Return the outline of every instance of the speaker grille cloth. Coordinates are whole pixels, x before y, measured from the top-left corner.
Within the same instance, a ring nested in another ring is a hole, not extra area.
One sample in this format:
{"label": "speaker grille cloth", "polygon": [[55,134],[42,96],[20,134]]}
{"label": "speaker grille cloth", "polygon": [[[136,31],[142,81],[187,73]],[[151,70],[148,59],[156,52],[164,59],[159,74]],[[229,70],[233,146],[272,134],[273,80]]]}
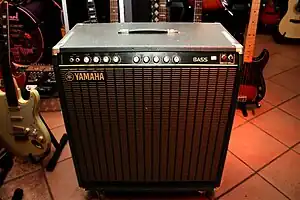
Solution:
{"label": "speaker grille cloth", "polygon": [[72,144],[72,154],[75,155],[81,180],[86,181],[181,181],[189,180],[204,181],[216,181],[225,133],[229,134],[226,130],[235,82],[237,67],[223,68],[219,67],[203,68],[98,68],[76,69],[72,67],[72,71],[81,70],[91,70],[105,72],[107,81],[97,82],[67,82],[64,77],[68,69],[60,69],[61,78],[66,102],[65,109],[70,128],[69,133]]}

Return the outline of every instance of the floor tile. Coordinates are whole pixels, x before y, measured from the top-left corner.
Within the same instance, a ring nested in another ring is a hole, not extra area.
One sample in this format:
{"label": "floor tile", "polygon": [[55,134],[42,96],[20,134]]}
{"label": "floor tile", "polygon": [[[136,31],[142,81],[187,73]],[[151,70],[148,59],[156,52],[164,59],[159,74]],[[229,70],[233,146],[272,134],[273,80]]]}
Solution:
{"label": "floor tile", "polygon": [[300,163],[300,155],[294,152],[295,151],[290,151],[285,154],[276,160],[268,166],[261,171],[259,173],[265,178],[273,185],[281,191],[292,200],[299,200],[300,194],[300,169],[299,171]]}
{"label": "floor tile", "polygon": [[265,42],[257,44],[256,43],[255,50],[254,56],[259,56],[259,54],[264,50],[262,49],[266,49],[268,50],[270,55],[277,54],[275,53],[280,53],[280,50],[279,45],[275,44],[271,41],[266,41],[268,42]]}
{"label": "floor tile", "polygon": [[39,170],[41,167],[41,165],[39,164],[33,164],[27,160],[22,159],[18,158],[14,158],[14,163],[13,167],[10,172],[9,172],[5,181],[6,182],[12,179],[20,177],[32,172]]}
{"label": "floor tile", "polygon": [[257,175],[255,175],[229,193],[219,199],[222,200],[287,200],[287,198],[279,192],[272,186],[260,177]]}
{"label": "floor tile", "polygon": [[[63,134],[66,133],[65,127],[63,124],[62,126],[55,128],[51,130],[54,135],[58,141],[59,142]],[[69,158],[72,156],[71,153],[69,145],[69,141],[64,148],[62,152],[58,161],[59,162]],[[52,150],[50,154],[43,162],[44,167],[47,164],[51,158],[55,150],[54,146],[52,146]]]}
{"label": "floor tile", "polygon": [[300,96],[297,97],[281,105],[279,108],[300,119]]}
{"label": "floor tile", "polygon": [[299,144],[292,149],[300,154],[300,144]]}
{"label": "floor tile", "polygon": [[43,117],[45,121],[51,130],[52,129],[58,127],[64,124],[63,118],[61,112],[42,112],[41,114]]}
{"label": "floor tile", "polygon": [[238,110],[236,112],[236,114],[242,117],[246,120],[250,120],[261,115],[262,114],[270,110],[274,107],[273,105],[263,100],[260,102],[261,106],[260,108],[257,108],[253,110],[249,110],[248,112],[248,116],[246,117],[245,118],[240,110]]}
{"label": "floor tile", "polygon": [[232,131],[231,137],[230,139],[229,150],[238,157],[250,166],[252,169],[257,170],[278,156],[286,150],[287,150],[287,147],[280,143],[270,136],[253,125],[249,123],[243,125]]}
{"label": "floor tile", "polygon": [[234,120],[233,124],[232,129],[234,129],[243,124],[247,121],[242,117],[236,114],[234,118]]}
{"label": "floor tile", "polygon": [[278,53],[271,55],[269,60],[264,70],[264,77],[267,79],[272,76],[273,76],[282,72],[290,69],[298,65],[299,65],[299,61],[289,58]]}
{"label": "floor tile", "polygon": [[300,67],[297,67],[281,74],[275,76],[270,79],[272,81],[287,88],[288,89],[298,94],[300,93],[299,81],[300,73]]}
{"label": "floor tile", "polygon": [[300,142],[300,136],[299,132],[300,128],[300,120],[299,120],[284,112],[276,108],[252,120],[251,122],[270,134],[271,135],[283,143],[289,146],[292,146],[297,143]]}
{"label": "floor tile", "polygon": [[277,84],[273,82],[266,80],[266,95],[264,99],[266,101],[276,106],[277,105],[297,95],[293,92],[289,90],[284,87]]}
{"label": "floor tile", "polygon": [[85,191],[78,187],[78,184],[72,159],[68,159],[66,160],[61,162],[57,164],[56,169],[52,172],[46,172],[46,176],[52,193],[54,198],[54,200],[85,200]]}
{"label": "floor tile", "polygon": [[300,46],[298,45],[280,45],[280,51],[282,55],[299,61],[299,65],[300,63],[300,58],[299,54],[300,50]]}
{"label": "floor tile", "polygon": [[0,189],[0,199],[3,200],[10,200],[12,197],[15,190],[15,189],[19,188],[23,189],[24,193],[24,197],[23,200],[51,200],[51,197],[49,192],[47,186],[44,176],[44,174],[42,170],[40,170],[36,172],[18,179],[13,181],[11,181],[3,185]]}
{"label": "floor tile", "polygon": [[257,34],[256,39],[256,44],[273,43],[273,39],[271,35],[263,34]]}
{"label": "floor tile", "polygon": [[227,151],[227,155],[226,159],[223,173],[222,178],[221,185],[216,191],[216,197],[221,195],[230,189],[244,180],[252,174],[255,172],[252,170],[242,162],[238,159],[231,153]]}

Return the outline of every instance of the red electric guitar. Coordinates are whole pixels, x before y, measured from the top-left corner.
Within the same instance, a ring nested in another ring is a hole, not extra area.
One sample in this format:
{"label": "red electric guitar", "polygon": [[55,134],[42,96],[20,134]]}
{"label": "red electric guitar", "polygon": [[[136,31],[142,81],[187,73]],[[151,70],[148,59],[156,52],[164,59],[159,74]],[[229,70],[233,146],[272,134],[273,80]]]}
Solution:
{"label": "red electric guitar", "polygon": [[254,57],[255,43],[257,27],[258,20],[261,0],[252,0],[252,3],[250,16],[246,38],[244,48],[244,60],[243,69],[241,75],[240,87],[239,91],[238,100],[238,106],[242,111],[244,116],[247,116],[247,105],[255,105],[256,107],[260,107],[259,103],[264,97],[266,92],[266,88],[265,81],[263,75],[263,70],[267,63],[269,59],[269,53],[265,48],[262,52],[258,57]]}
{"label": "red electric guitar", "polygon": [[267,3],[263,9],[260,16],[260,22],[264,25],[277,25],[279,23],[280,19],[280,12],[275,10],[277,9],[276,8],[273,0],[268,0]]}

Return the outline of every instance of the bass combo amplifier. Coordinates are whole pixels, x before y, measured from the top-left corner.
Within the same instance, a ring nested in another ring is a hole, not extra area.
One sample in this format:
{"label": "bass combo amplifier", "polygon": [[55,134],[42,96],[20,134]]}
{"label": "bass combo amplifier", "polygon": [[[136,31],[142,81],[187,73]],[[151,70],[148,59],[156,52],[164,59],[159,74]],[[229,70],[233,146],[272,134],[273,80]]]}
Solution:
{"label": "bass combo amplifier", "polygon": [[174,191],[189,190],[200,191],[206,189],[212,189],[220,185],[221,178],[227,151],[234,116],[239,83],[239,73],[242,60],[243,48],[226,30],[220,23],[113,23],[111,24],[77,24],[53,49],[55,75],[59,90],[62,110],[79,185],[88,190],[121,191]]}

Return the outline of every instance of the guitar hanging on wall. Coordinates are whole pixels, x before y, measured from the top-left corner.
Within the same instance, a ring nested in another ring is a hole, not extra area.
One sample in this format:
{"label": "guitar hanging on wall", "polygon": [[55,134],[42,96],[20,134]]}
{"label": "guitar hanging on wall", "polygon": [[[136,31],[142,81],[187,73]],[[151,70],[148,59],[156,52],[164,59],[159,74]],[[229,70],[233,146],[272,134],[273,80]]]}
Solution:
{"label": "guitar hanging on wall", "polygon": [[119,21],[119,7],[118,0],[110,0],[110,22],[113,23],[118,23]]}
{"label": "guitar hanging on wall", "polygon": [[250,106],[260,107],[259,103],[264,97],[266,92],[266,88],[265,81],[263,75],[263,71],[269,59],[269,53],[265,48],[258,57],[254,57],[255,43],[257,27],[258,20],[261,0],[253,0],[252,3],[249,22],[248,27],[244,48],[244,62],[241,75],[240,85],[238,99],[238,106],[242,111],[244,116],[247,116],[247,108],[250,104]]}
{"label": "guitar hanging on wall", "polygon": [[88,20],[89,18],[88,22],[91,23],[98,23],[96,8],[94,0],[88,0],[87,2],[88,16]]}
{"label": "guitar hanging on wall", "polygon": [[0,3],[0,10],[1,16],[0,25],[2,29],[4,40],[0,42],[0,66],[3,76],[3,80],[5,88],[5,92],[0,91],[0,143],[15,155],[22,157],[28,157],[39,159],[43,158],[50,152],[51,142],[50,134],[47,128],[39,116],[39,104],[40,98],[38,92],[33,89],[30,92],[30,97],[28,101],[23,99],[15,78],[13,77],[10,65],[11,61],[10,44],[10,38],[9,31],[10,27],[9,23],[8,4],[5,0]]}
{"label": "guitar hanging on wall", "polygon": [[202,12],[203,4],[203,0],[194,0],[194,16],[193,21],[196,22],[201,22],[202,20]]}
{"label": "guitar hanging on wall", "polygon": [[[119,22],[119,9],[118,0],[110,0],[110,21],[111,23],[115,23]],[[89,20],[87,21],[90,23],[98,23],[96,8],[94,0],[88,0],[87,2],[88,16]]]}
{"label": "guitar hanging on wall", "polygon": [[151,21],[154,22],[165,22],[169,21],[168,18],[167,3],[166,1],[168,0],[152,0],[151,2],[152,14],[151,12],[152,17]]}

